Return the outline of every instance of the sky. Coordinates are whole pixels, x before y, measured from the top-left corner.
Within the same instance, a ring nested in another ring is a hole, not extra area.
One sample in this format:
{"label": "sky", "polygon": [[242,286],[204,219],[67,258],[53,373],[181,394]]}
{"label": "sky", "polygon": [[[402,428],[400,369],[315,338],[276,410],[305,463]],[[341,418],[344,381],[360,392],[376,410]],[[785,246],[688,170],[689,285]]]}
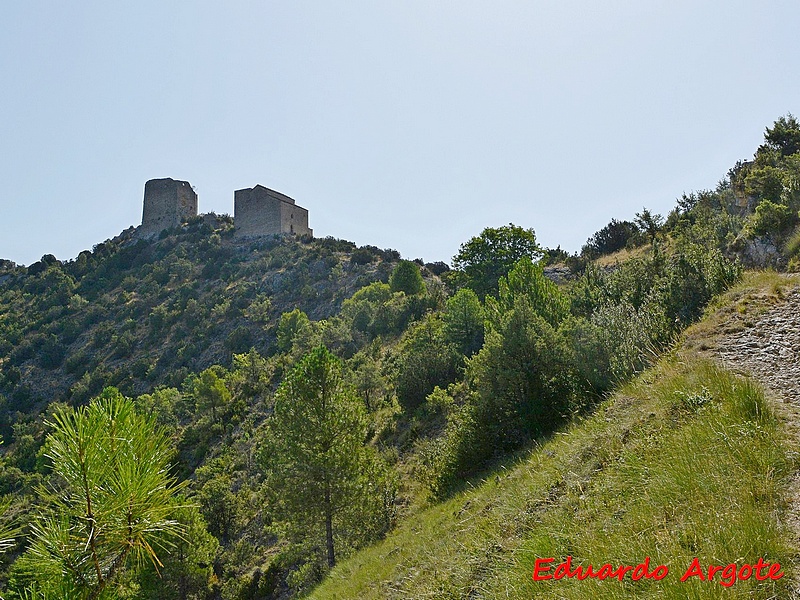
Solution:
{"label": "sky", "polygon": [[800,114],[800,3],[793,1],[615,0],[473,0],[211,1],[32,1],[3,3],[0,29],[0,257],[28,265],[49,253],[64,261],[141,222],[144,183],[164,176],[191,182],[198,194],[200,212],[233,213],[233,191],[260,184],[287,194],[308,210],[314,234],[399,250],[404,257],[449,261],[464,242],[484,229],[512,223],[535,230],[539,243],[574,251],[613,218],[630,220],[644,207],[666,216],[682,193],[715,188],[737,160],[751,158],[769,125],[786,113]]}

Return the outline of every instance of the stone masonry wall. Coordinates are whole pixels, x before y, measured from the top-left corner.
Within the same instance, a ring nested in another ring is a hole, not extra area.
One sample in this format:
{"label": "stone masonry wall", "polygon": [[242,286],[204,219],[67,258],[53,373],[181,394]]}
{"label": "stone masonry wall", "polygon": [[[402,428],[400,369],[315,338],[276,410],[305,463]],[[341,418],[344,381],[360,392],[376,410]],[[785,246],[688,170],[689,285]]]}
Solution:
{"label": "stone masonry wall", "polygon": [[234,198],[234,221],[236,229],[236,237],[248,237],[285,234],[304,235],[313,235],[313,231],[308,226],[308,210],[295,204],[294,200],[285,195],[257,184],[255,187],[235,191]]}
{"label": "stone masonry wall", "polygon": [[143,217],[139,235],[146,237],[155,237],[162,231],[179,225],[185,220],[198,214],[197,195],[188,182],[175,180],[168,178],[148,180],[145,185]]}
{"label": "stone masonry wall", "polygon": [[295,204],[290,204],[281,202],[281,232],[293,234],[300,236],[305,235],[313,236],[313,232],[308,226],[308,210]]}

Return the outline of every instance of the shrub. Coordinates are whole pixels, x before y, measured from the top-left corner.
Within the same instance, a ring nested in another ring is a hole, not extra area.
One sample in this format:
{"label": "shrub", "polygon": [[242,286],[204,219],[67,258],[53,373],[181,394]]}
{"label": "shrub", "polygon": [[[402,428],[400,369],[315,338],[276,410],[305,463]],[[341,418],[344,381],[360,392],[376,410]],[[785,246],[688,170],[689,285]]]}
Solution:
{"label": "shrub", "polygon": [[425,289],[425,285],[420,272],[419,266],[413,262],[404,260],[399,262],[393,271],[389,283],[392,292],[403,292],[410,296],[424,293]]}
{"label": "shrub", "polygon": [[794,257],[800,250],[800,227],[798,227],[789,237],[785,245],[785,249],[784,250],[787,256]]}
{"label": "shrub", "polygon": [[506,312],[487,334],[483,348],[469,363],[468,376],[476,393],[474,417],[480,428],[483,439],[483,453],[487,458],[496,452],[501,453],[517,449],[532,439],[549,431],[574,409],[576,397],[576,380],[572,358],[566,339],[524,301],[518,301],[513,310]]}
{"label": "shrub", "polygon": [[445,387],[456,379],[462,359],[455,346],[447,342],[441,321],[429,316],[411,328],[402,343],[397,362],[398,370],[396,381],[398,401],[407,412],[411,412],[420,405],[436,386]]}
{"label": "shrub", "polygon": [[307,328],[310,324],[308,317],[304,312],[298,309],[293,310],[282,314],[279,320],[276,333],[277,339],[277,344],[279,351],[284,352],[291,350],[293,343],[298,333]]}
{"label": "shrub", "polygon": [[438,261],[430,263],[426,263],[425,266],[431,273],[437,276],[440,276],[444,273],[450,271],[449,265],[442,261]]}
{"label": "shrub", "polygon": [[627,221],[619,221],[613,218],[608,224],[590,237],[582,248],[581,255],[593,258],[603,255],[613,253],[626,247],[631,242],[636,241],[639,236],[639,229],[634,223]]}
{"label": "shrub", "polygon": [[248,351],[253,345],[253,339],[250,330],[245,326],[239,326],[229,334],[225,341],[225,347],[232,353],[243,353]]}
{"label": "shrub", "polygon": [[755,235],[780,234],[790,227],[797,223],[798,218],[795,212],[791,210],[787,205],[773,203],[769,200],[763,200],[756,208],[755,214],[751,218],[749,228]]}
{"label": "shrub", "polygon": [[484,336],[484,313],[483,308],[475,292],[468,288],[463,288],[447,300],[445,311],[443,316],[445,338],[451,343],[465,356],[471,356],[479,350],[483,344]]}
{"label": "shrub", "polygon": [[351,254],[350,260],[351,264],[362,265],[368,264],[374,262],[376,257],[370,249],[363,247],[356,250]]}

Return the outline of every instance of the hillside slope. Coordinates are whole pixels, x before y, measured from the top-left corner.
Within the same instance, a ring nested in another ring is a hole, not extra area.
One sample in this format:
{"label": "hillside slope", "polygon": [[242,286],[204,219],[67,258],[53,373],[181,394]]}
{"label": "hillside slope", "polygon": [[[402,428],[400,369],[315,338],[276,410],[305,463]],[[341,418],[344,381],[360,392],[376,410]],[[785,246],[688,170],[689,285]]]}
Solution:
{"label": "hillside slope", "polygon": [[[701,327],[695,328],[687,338],[687,346],[697,347],[700,352],[712,357],[736,372],[753,376],[767,389],[774,402],[775,411],[782,417],[792,448],[796,451],[800,446],[800,275],[761,274],[762,282],[759,287],[741,288],[729,295],[727,304],[716,311],[716,324],[710,318],[704,326],[713,326],[714,336],[703,335]],[[786,522],[790,526],[796,548],[800,546],[800,473],[795,473],[790,482]]]}
{"label": "hillside slope", "polygon": [[399,253],[367,246],[357,251],[354,243],[329,238],[303,242],[286,238],[234,239],[231,220],[206,214],[184,226],[166,231],[156,240],[139,240],[132,229],[79,255],[75,260],[62,262],[49,255],[27,268],[0,263],[0,393],[6,397],[0,432],[7,441],[14,437],[9,418],[14,412],[31,413],[54,400],[81,404],[111,384],[127,395],[139,395],[164,385],[179,386],[188,373],[199,372],[214,364],[229,364],[233,353],[247,352],[252,346],[263,355],[274,353],[276,323],[283,312],[300,309],[316,320],[329,318],[353,292],[375,281],[386,281]]}
{"label": "hillside slope", "polygon": [[[356,555],[333,570],[312,598],[718,598],[790,598],[795,588],[797,541],[789,526],[797,444],[792,413],[776,407],[774,391],[781,392],[782,370],[796,368],[797,347],[780,350],[780,326],[796,335],[786,321],[800,313],[796,279],[751,273],[708,310],[704,320],[686,332],[677,348],[586,416],[514,461],[505,462],[471,488],[405,522],[380,543]],[[531,581],[537,558],[554,558],[553,566],[572,555],[573,565],[636,565],[649,556],[652,565],[666,565],[670,571],[663,580]],[[712,583],[695,576],[679,581],[696,556],[704,566],[764,562],[780,563],[785,576],[775,581],[733,580],[718,573]],[[755,337],[766,354],[788,357],[783,363],[754,358],[742,340]],[[768,395],[758,383],[722,367],[720,356],[739,371],[751,370],[757,377],[770,374]]]}

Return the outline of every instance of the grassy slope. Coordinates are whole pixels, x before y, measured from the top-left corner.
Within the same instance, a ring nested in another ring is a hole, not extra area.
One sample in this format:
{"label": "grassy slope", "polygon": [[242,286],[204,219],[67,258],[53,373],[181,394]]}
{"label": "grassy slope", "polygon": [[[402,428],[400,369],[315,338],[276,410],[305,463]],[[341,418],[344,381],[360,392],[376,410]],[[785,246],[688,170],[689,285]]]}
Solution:
{"label": "grassy slope", "polygon": [[[784,431],[756,383],[733,376],[703,359],[687,344],[662,359],[659,364],[596,408],[593,414],[576,422],[511,465],[507,463],[471,489],[408,520],[383,541],[340,564],[311,596],[315,598],[720,598],[725,597],[788,598],[792,573],[789,565],[795,554],[780,524],[787,481],[795,466],[791,463]],[[556,563],[569,554],[577,564],[636,564],[649,555],[653,564],[668,564],[671,573],[662,581],[530,581],[536,557],[556,557]],[[695,556],[705,563],[755,562],[759,557],[784,564],[788,576],[777,582],[739,581],[729,588],[695,579],[681,584],[679,578]],[[715,305],[707,323],[722,323],[724,313],[748,297],[750,311],[776,299],[776,280],[770,276],[750,276]],[[698,332],[713,332],[704,322],[687,335],[697,343]]]}

